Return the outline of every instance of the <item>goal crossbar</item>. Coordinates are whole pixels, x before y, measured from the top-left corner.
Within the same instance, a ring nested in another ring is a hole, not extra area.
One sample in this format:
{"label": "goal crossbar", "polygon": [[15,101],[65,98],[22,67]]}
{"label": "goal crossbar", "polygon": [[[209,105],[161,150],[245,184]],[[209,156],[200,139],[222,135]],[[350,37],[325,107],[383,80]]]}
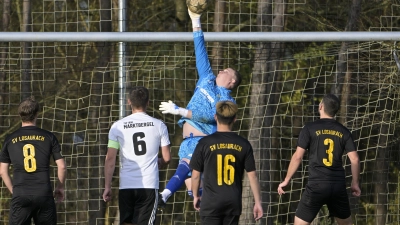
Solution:
{"label": "goal crossbar", "polygon": [[[0,32],[0,41],[5,42],[189,42],[193,40],[192,32]],[[396,41],[400,40],[400,32],[204,32],[205,40],[217,42],[267,42],[271,41],[276,42],[326,42],[331,41],[335,42],[350,41]]]}

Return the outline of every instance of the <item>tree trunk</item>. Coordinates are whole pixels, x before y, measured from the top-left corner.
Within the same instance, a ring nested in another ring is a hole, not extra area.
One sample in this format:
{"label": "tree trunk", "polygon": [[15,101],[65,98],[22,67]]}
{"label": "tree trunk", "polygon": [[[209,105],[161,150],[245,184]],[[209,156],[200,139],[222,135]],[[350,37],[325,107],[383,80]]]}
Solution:
{"label": "tree trunk", "polygon": [[[226,5],[225,1],[221,0],[216,0],[215,3],[214,21],[213,26],[214,32],[223,32],[225,15],[225,5]],[[213,43],[212,54],[213,58],[212,63],[211,61],[214,74],[218,74],[218,71],[224,69],[223,66],[223,47],[221,42],[215,42]]]}
{"label": "tree trunk", "polygon": [[[21,100],[22,100],[30,96],[31,96],[31,73],[30,75],[31,67],[31,49],[32,45],[31,42],[21,42],[22,52],[22,57],[21,64],[22,62],[21,87]],[[24,0],[23,3],[22,21],[21,28],[21,32],[31,32],[31,0]]]}
{"label": "tree trunk", "polygon": [[186,1],[184,0],[175,0],[176,17],[178,21],[178,31],[184,31],[188,20],[188,14],[187,10]]}
{"label": "tree trunk", "polygon": [[[377,117],[378,126],[379,125],[381,126],[377,128],[379,131],[376,156],[375,169],[372,171],[375,171],[374,178],[375,183],[374,192],[374,197],[376,206],[375,209],[375,225],[387,224],[386,220],[388,208],[388,192],[389,192],[387,184],[388,184],[389,174],[390,167],[388,162],[389,152],[388,145],[389,139],[388,139],[390,132],[389,133],[390,125],[389,120],[391,116],[391,112],[393,111],[393,100],[389,98],[385,98],[380,101],[381,108],[379,111],[383,112]],[[389,90],[388,95],[391,94]]]}
{"label": "tree trunk", "polygon": [[[0,100],[0,115],[2,115],[3,115],[6,109],[5,106],[7,105],[6,102],[6,97],[5,93],[7,93],[6,88],[5,82],[4,82],[6,78],[6,71],[5,73],[8,51],[8,42],[4,43],[1,43],[0,68]],[[10,22],[11,4],[11,0],[4,0],[3,3],[3,7],[2,26],[2,30],[3,32],[7,32],[9,27]],[[0,116],[0,126],[4,126],[4,117]]]}
{"label": "tree trunk", "polygon": [[379,225],[386,224],[387,206],[387,195],[388,191],[387,187],[388,177],[387,152],[387,147],[389,124],[382,122],[380,131],[379,140],[375,165],[375,183],[374,194],[376,207],[375,208],[375,225]]}
{"label": "tree trunk", "polygon": [[[334,84],[331,89],[331,93],[332,93],[338,96],[341,95],[341,104],[340,111],[338,115],[338,120],[341,124],[345,124],[347,120],[348,114],[348,107],[350,99],[351,89],[350,85],[351,85],[352,72],[350,68],[349,63],[353,57],[348,51],[349,49],[349,43],[343,41],[338,55],[338,59],[337,72],[335,77],[334,75]],[[352,3],[349,14],[349,18],[346,26],[345,31],[356,31],[358,28],[358,23],[361,10],[361,0],[352,0]],[[334,224],[334,220],[335,219],[331,218],[331,224]]]}
{"label": "tree trunk", "polygon": [[[278,74],[279,62],[279,58],[281,57],[283,49],[283,43],[275,42],[269,43],[258,43],[255,56],[255,60],[252,73],[250,105],[256,107],[250,109],[250,117],[254,118],[250,124],[249,140],[253,147],[257,165],[258,174],[259,174],[263,207],[265,214],[271,200],[271,184],[274,176],[273,172],[276,166],[277,150],[276,152],[277,140],[272,138],[274,134],[273,126],[275,107],[279,95],[276,95],[276,86],[273,81],[281,76]],[[259,0],[258,5],[258,11],[257,24],[260,32],[272,31],[276,32],[283,31],[284,25],[284,17],[285,7],[284,0],[274,0],[274,11],[272,11],[272,0]],[[253,200],[247,178],[244,183],[243,208],[241,223],[245,224],[253,220],[252,218]],[[261,224],[272,224],[273,220],[271,218],[261,220]],[[271,20],[271,12],[275,17]],[[273,29],[268,29],[269,25]]]}
{"label": "tree trunk", "polygon": [[[351,73],[346,73],[348,66],[347,61],[348,63],[348,57],[347,53],[348,49],[348,42],[342,42],[341,48],[339,52],[337,70],[336,76],[334,76],[333,85],[331,89],[331,93],[337,95],[341,94],[344,85],[350,85],[349,83],[345,83],[344,80],[351,80]],[[350,9],[348,22],[345,31],[356,31],[358,28],[357,24],[358,24],[360,14],[361,10],[361,0],[353,0],[352,5]],[[343,112],[346,112],[346,108],[348,96],[343,96],[344,100],[341,101],[346,104],[342,107]],[[340,115],[345,116],[341,111]],[[349,87],[344,87],[348,90],[349,90]]]}

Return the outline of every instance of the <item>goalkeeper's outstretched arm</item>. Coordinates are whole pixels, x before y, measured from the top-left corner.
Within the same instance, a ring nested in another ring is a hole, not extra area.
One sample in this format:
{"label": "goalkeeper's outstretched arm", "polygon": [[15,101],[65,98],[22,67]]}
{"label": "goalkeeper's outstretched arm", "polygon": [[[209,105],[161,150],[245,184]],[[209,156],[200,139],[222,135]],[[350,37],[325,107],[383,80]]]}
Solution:
{"label": "goalkeeper's outstretched arm", "polygon": [[206,50],[204,38],[203,33],[201,27],[201,21],[200,23],[201,14],[192,13],[189,9],[188,12],[192,22],[193,31],[194,43],[196,59],[196,66],[198,71],[199,79],[198,83],[199,82],[204,78],[208,77],[209,76],[214,76],[208,56],[207,50]]}

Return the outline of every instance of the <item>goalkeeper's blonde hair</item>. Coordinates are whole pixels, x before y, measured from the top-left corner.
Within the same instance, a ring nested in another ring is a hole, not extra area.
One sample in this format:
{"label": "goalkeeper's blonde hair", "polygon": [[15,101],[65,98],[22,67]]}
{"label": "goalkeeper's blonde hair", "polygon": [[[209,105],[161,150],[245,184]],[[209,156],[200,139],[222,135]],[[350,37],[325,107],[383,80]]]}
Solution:
{"label": "goalkeeper's blonde hair", "polygon": [[216,106],[216,112],[217,118],[219,123],[224,124],[230,125],[231,124],[235,121],[236,115],[238,111],[238,106],[234,103],[230,101],[220,101],[222,102],[218,102]]}

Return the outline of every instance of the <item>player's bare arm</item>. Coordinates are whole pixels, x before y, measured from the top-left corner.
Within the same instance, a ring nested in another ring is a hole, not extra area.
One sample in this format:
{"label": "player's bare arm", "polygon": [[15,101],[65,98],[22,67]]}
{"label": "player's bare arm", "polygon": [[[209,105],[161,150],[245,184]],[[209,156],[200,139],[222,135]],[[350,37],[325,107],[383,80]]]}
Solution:
{"label": "player's bare arm", "polygon": [[357,151],[352,151],[347,154],[350,160],[351,164],[352,180],[351,187],[352,195],[355,196],[360,196],[361,192],[359,185],[360,164],[359,157]]}
{"label": "player's bare arm", "polygon": [[103,193],[103,200],[106,202],[110,201],[112,196],[110,195],[112,194],[111,189],[111,184],[112,178],[115,168],[116,157],[117,155],[118,150],[114,148],[108,148],[108,149],[105,161],[105,167],[104,171],[105,177],[105,189]]}
{"label": "player's bare arm", "polygon": [[11,178],[9,174],[9,163],[0,163],[0,175],[3,180],[3,181],[10,192],[12,195],[13,191],[13,186]]}
{"label": "player's bare arm", "polygon": [[192,175],[191,179],[192,183],[193,199],[193,204],[194,208],[198,211],[200,210],[200,203],[201,197],[199,197],[199,195],[200,179],[201,173],[200,172],[196,170],[192,170]]}
{"label": "player's bare arm", "polygon": [[169,163],[171,159],[170,151],[170,147],[169,145],[167,146],[162,146],[161,148],[161,152],[162,156],[163,157],[159,158],[159,167],[163,167],[169,164]]}
{"label": "player's bare arm", "polygon": [[300,147],[297,147],[296,151],[293,155],[290,162],[288,169],[287,174],[284,181],[278,186],[278,194],[280,195],[285,194],[284,190],[282,189],[285,187],[289,184],[290,180],[297,170],[301,163],[306,150]]}
{"label": "player's bare arm", "polygon": [[256,221],[262,218],[263,215],[263,211],[261,203],[261,198],[260,187],[256,172],[257,171],[250,171],[252,172],[248,172],[247,175],[249,179],[250,185],[254,197],[255,205],[254,203],[253,214],[254,218]]}
{"label": "player's bare arm", "polygon": [[57,203],[63,201],[64,199],[64,192],[66,176],[67,171],[66,166],[65,160],[62,158],[55,161],[57,165],[58,171],[58,183],[55,190],[54,196]]}

